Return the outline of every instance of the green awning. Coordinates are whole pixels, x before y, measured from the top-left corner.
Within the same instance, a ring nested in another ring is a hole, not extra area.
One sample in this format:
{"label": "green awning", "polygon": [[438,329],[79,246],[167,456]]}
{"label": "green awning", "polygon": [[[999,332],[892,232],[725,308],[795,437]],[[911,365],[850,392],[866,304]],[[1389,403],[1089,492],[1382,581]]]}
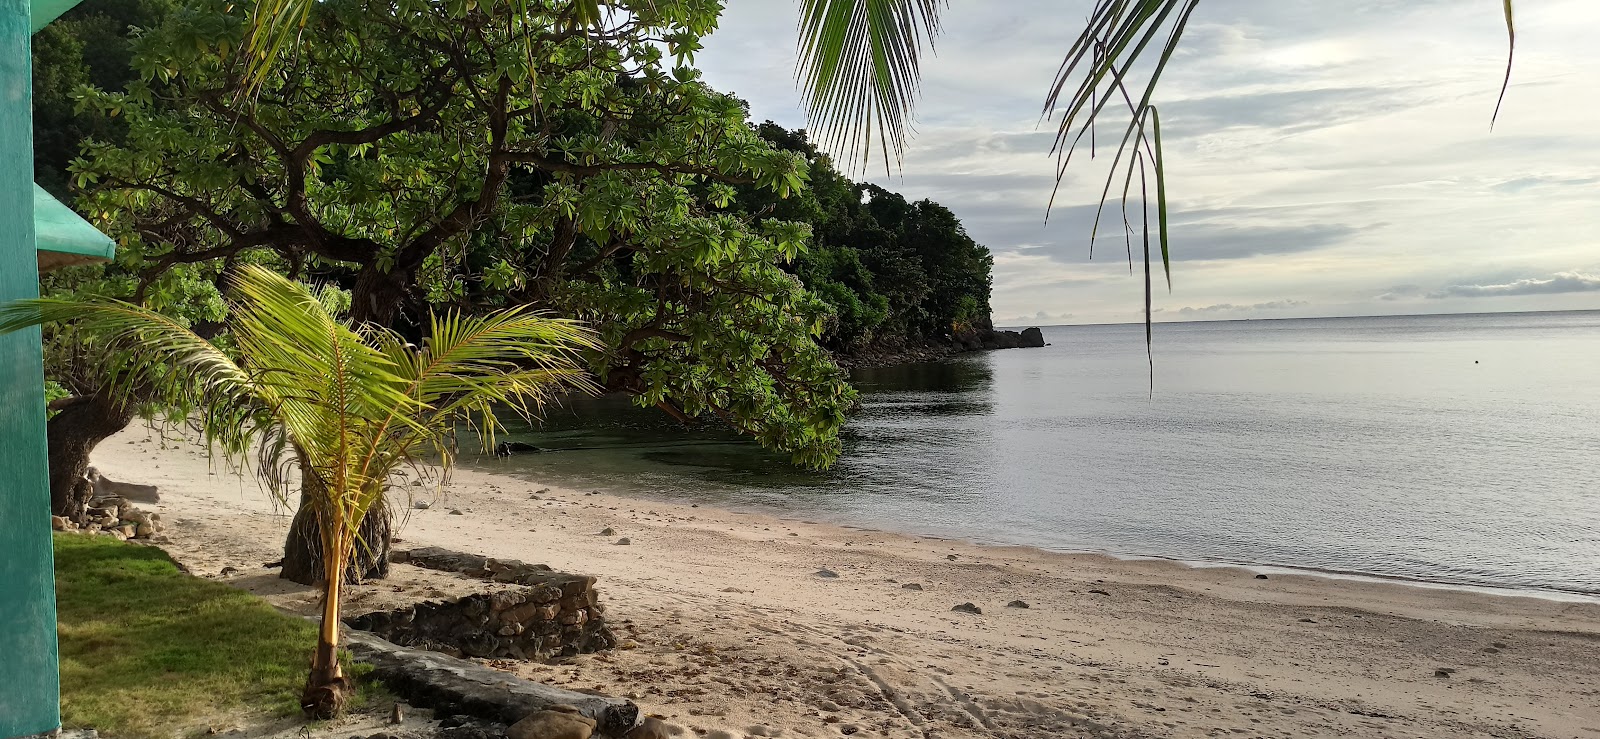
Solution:
{"label": "green awning", "polygon": [[34,189],[34,214],[35,236],[40,271],[77,264],[109,260],[115,257],[115,243],[70,209],[35,184]]}
{"label": "green awning", "polygon": [[30,0],[30,11],[31,19],[30,34],[35,33],[64,13],[81,2],[81,0]]}

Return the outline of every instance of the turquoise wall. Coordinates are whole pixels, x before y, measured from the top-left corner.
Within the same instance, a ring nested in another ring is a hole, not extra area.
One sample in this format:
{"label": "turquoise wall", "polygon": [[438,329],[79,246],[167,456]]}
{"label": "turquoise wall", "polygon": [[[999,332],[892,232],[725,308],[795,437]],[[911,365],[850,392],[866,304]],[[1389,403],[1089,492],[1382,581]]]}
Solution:
{"label": "turquoise wall", "polygon": [[[56,625],[44,421],[43,377],[38,331],[31,330],[0,337],[0,738],[45,733],[59,726],[59,684],[55,632]],[[38,280],[33,223],[30,44],[31,27],[29,0],[0,0],[0,301],[37,296]]]}

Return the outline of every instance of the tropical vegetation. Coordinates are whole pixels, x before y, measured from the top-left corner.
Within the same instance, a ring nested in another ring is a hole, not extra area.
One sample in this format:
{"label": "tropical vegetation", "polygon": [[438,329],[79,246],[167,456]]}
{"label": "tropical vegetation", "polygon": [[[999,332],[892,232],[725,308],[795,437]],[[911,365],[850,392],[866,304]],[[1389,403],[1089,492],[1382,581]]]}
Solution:
{"label": "tropical vegetation", "polygon": [[[323,573],[341,573],[362,541],[359,529],[368,512],[381,504],[398,472],[435,459],[448,470],[454,458],[458,425],[478,429],[487,445],[498,427],[497,409],[511,408],[526,415],[556,394],[593,388],[576,354],[599,347],[590,332],[569,321],[543,317],[518,306],[473,318],[452,312],[432,317],[420,348],[389,329],[336,318],[348,297],[329,287],[316,292],[258,265],[245,265],[232,275],[228,341],[220,347],[150,309],[105,297],[43,298],[0,305],[0,334],[43,323],[76,322],[79,329],[114,347],[112,373],[126,387],[140,384],[167,406],[192,409],[207,444],[239,464],[254,451],[256,470],[270,492],[287,499],[297,482],[303,504],[314,518]],[[353,688],[338,659],[342,576],[322,577],[323,613],[301,706],[309,716],[332,717],[344,704]]]}
{"label": "tropical vegetation", "polygon": [[818,150],[804,130],[789,131],[769,121],[757,127],[758,134],[781,149],[804,155],[809,165],[809,188],[783,199],[766,190],[741,187],[736,207],[748,213],[762,213],[811,226],[811,244],[789,267],[810,291],[829,307],[829,316],[820,342],[836,354],[847,357],[871,346],[900,346],[942,342],[952,334],[989,327],[992,256],[969,236],[954,213],[929,199],[909,203],[903,196],[872,184],[854,182],[835,168],[832,158]]}

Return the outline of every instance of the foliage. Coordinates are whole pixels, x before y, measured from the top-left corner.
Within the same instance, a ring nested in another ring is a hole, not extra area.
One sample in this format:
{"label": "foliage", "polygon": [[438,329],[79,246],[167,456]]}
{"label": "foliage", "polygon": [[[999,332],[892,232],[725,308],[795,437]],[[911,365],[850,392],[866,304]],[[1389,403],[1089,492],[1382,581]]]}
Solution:
{"label": "foliage", "polygon": [[184,575],[160,549],[130,545],[111,538],[58,533],[54,539],[56,596],[61,667],[63,724],[69,728],[92,727],[109,736],[152,739],[199,728],[218,717],[292,713],[304,677],[306,645],[315,638],[313,624],[280,612],[240,589]]}
{"label": "foliage", "polygon": [[750,213],[767,214],[812,225],[813,244],[791,267],[808,289],[829,305],[831,315],[823,341],[829,348],[846,353],[875,341],[924,341],[947,337],[954,332],[988,325],[992,255],[968,236],[953,212],[929,200],[907,202],[903,196],[870,184],[853,182],[834,169],[830,158],[818,152],[804,130],[788,131],[768,121],[757,128],[762,136],[778,147],[805,155],[810,163],[810,187],[798,196],[782,200],[754,188],[741,188],[738,207]]}
{"label": "foliage", "polygon": [[119,121],[97,116],[78,115],[73,94],[82,84],[120,93],[137,76],[131,64],[132,51],[130,36],[137,29],[154,27],[171,10],[173,0],[86,0],[32,36],[32,66],[35,181],[61,200],[70,201],[68,165],[78,154],[79,141],[90,138],[106,141],[121,141],[124,131]]}
{"label": "foliage", "polygon": [[[469,421],[491,442],[498,425],[494,408],[509,406],[523,413],[557,393],[589,386],[574,356],[578,349],[595,347],[589,332],[567,321],[544,318],[517,307],[481,317],[434,316],[428,337],[420,350],[391,331],[367,325],[356,331],[329,312],[340,296],[326,291],[317,294],[263,267],[240,268],[232,286],[240,296],[229,307],[238,360],[165,316],[119,300],[81,295],[71,299],[41,298],[0,305],[0,334],[43,323],[79,320],[80,329],[113,338],[121,348],[113,375],[147,387],[167,405],[196,408],[205,440],[237,463],[254,444],[262,456],[258,469],[271,490],[287,498],[291,466],[301,472],[301,491],[316,513],[325,555],[324,572],[343,572],[365,515],[383,498],[395,473],[425,452],[451,466],[458,422]],[[303,704],[315,716],[338,710],[343,682],[334,649],[338,643],[340,577],[327,577],[322,625]]]}
{"label": "foliage", "polygon": [[125,257],[147,282],[185,264],[262,262],[349,288],[353,316],[417,336],[429,307],[472,311],[529,304],[601,326],[606,349],[588,354],[589,369],[607,386],[679,415],[713,415],[807,464],[826,465],[838,452],[837,433],[854,394],[817,344],[827,308],[780,267],[802,253],[806,226],[726,210],[737,185],[789,196],[803,187],[808,165],[803,157],[773,148],[746,125],[743,103],[707,88],[683,61],[713,28],[721,5],[713,0],[625,3],[589,24],[582,2],[542,2],[519,14],[502,5],[336,0],[316,6],[299,46],[286,50],[247,102],[233,51],[246,39],[249,5],[197,0],[136,41],[135,64],[144,76],[124,93],[85,88],[83,107],[128,120],[126,143],[92,142],[72,170],[88,192],[82,206],[119,237]]}

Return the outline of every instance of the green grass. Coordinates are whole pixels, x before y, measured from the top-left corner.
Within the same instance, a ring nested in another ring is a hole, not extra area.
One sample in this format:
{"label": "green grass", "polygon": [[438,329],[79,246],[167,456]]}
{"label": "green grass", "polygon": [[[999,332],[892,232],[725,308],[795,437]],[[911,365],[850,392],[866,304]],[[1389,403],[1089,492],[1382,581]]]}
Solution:
{"label": "green grass", "polygon": [[63,722],[68,727],[95,728],[108,737],[155,738],[190,732],[215,720],[232,722],[255,717],[280,717],[298,713],[297,699],[304,682],[316,636],[313,623],[283,614],[245,591],[185,575],[158,549],[127,544],[111,538],[58,534],[55,538],[58,620],[61,660]]}

